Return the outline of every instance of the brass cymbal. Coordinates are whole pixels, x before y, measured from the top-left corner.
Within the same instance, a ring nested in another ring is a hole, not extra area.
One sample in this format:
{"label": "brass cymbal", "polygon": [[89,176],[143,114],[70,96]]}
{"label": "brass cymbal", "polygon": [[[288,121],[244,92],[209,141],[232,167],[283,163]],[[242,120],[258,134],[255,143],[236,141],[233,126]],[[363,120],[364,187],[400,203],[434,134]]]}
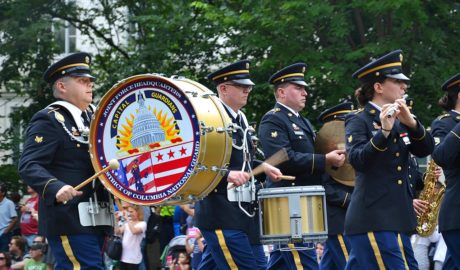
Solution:
{"label": "brass cymbal", "polygon": [[[339,120],[336,120],[325,123],[319,131],[316,138],[315,145],[315,152],[318,153],[325,154],[335,150],[341,149],[345,149],[345,130],[344,121]],[[342,184],[349,186],[355,186],[355,172],[353,168],[349,163],[347,159],[343,166],[339,168],[331,167],[330,166],[326,167],[326,171],[333,179]]]}

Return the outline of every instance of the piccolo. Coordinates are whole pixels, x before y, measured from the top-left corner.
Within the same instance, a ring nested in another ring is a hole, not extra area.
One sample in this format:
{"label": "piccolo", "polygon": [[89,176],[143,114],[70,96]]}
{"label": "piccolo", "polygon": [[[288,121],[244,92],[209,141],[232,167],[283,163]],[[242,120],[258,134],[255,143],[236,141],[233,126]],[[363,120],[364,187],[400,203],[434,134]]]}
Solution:
{"label": "piccolo", "polygon": [[[388,118],[394,117],[393,116],[398,108],[399,108],[399,105],[395,103],[392,107],[388,112],[386,116]],[[408,96],[407,94],[404,94],[402,98],[405,100]]]}

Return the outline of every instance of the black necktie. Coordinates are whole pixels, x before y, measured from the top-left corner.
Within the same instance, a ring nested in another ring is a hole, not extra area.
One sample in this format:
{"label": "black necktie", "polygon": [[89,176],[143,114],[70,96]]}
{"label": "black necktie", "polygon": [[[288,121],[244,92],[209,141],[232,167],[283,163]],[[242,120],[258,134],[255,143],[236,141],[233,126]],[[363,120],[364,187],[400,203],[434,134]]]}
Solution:
{"label": "black necktie", "polygon": [[87,111],[83,111],[81,115],[81,116],[83,120],[84,125],[87,127],[91,126],[90,125],[90,115]]}

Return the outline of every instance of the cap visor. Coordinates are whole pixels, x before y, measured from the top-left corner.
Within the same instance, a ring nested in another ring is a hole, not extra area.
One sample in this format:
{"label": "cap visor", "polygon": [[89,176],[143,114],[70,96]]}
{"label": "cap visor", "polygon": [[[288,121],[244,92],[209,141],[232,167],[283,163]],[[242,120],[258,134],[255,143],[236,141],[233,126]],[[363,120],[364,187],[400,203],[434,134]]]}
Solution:
{"label": "cap visor", "polygon": [[241,85],[247,85],[251,86],[256,85],[249,79],[240,79],[236,80],[231,80],[234,82]]}
{"label": "cap visor", "polygon": [[289,81],[287,82],[291,83],[303,86],[308,86],[306,82],[304,81]]}
{"label": "cap visor", "polygon": [[400,80],[409,81],[410,81],[410,79],[402,73],[397,73],[399,74],[387,74],[386,77]]}
{"label": "cap visor", "polygon": [[97,78],[91,75],[92,74],[84,73],[71,73],[73,74],[69,74],[69,76],[80,77],[86,77],[91,79],[91,81],[95,81],[96,79]]}

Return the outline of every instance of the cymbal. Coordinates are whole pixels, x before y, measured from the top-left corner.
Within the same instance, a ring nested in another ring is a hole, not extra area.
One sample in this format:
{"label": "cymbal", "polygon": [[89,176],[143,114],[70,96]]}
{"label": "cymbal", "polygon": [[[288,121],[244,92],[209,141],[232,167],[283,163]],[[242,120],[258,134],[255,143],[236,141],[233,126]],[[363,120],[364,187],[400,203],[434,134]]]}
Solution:
{"label": "cymbal", "polygon": [[[315,143],[315,152],[318,153],[325,154],[330,152],[334,150],[345,149],[345,130],[344,121],[338,120],[333,120],[335,121],[330,121],[324,124],[322,128],[318,132]],[[355,172],[353,168],[349,163],[347,159],[342,167],[338,168],[332,167],[326,167],[326,171],[333,179],[342,184],[349,186],[355,186]]]}

